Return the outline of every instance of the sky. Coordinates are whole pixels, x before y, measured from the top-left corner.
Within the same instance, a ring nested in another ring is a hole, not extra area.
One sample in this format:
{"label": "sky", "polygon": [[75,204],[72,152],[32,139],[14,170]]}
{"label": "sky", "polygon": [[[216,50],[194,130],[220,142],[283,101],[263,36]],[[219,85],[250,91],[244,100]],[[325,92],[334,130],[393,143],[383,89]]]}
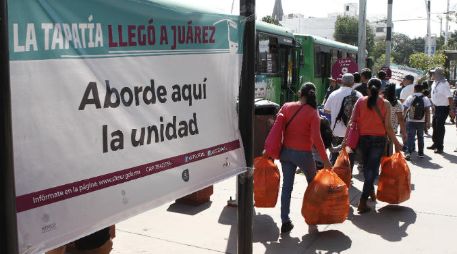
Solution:
{"label": "sky", "polygon": [[[393,0],[393,10],[394,32],[403,33],[411,37],[422,37],[426,35],[427,28],[427,24],[426,20],[399,21],[404,20],[427,18],[426,11],[425,0]],[[294,13],[298,13],[302,14],[306,17],[310,16],[315,17],[327,17],[329,13],[343,12],[345,3],[358,3],[358,0],[282,0],[283,10],[285,14]],[[431,0],[431,33],[439,36],[440,30],[440,21],[439,17],[442,17],[442,27],[443,33],[445,28],[445,15],[447,4],[447,0]],[[387,0],[367,0],[367,18],[374,17],[387,17]],[[232,0],[187,0],[190,2],[227,13],[230,13],[232,8]],[[256,15],[258,19],[267,15],[271,15],[275,0],[256,0]],[[457,11],[457,0],[450,0],[450,11]],[[234,0],[234,10],[233,14],[239,14],[239,0]],[[457,28],[457,23],[450,21],[450,31],[455,31]]]}

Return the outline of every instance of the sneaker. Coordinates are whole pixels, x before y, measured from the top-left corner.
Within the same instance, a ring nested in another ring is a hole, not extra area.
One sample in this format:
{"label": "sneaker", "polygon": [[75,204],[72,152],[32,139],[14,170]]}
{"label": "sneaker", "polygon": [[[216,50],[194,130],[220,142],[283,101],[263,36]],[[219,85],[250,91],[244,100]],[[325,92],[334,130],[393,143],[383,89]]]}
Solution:
{"label": "sneaker", "polygon": [[406,153],[405,155],[405,159],[409,161],[411,160],[411,154],[410,153]]}
{"label": "sneaker", "polygon": [[424,153],[422,152],[423,153],[419,152],[418,155],[419,158],[424,158]]}
{"label": "sneaker", "polygon": [[290,221],[283,223],[281,227],[281,233],[289,233],[294,227],[294,226],[291,221]]}

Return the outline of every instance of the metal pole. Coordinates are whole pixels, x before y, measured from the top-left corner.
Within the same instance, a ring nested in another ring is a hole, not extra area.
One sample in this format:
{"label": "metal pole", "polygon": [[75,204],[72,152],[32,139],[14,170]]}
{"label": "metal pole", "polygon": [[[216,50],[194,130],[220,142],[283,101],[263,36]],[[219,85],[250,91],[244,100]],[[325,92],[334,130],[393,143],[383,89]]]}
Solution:
{"label": "metal pole", "polygon": [[359,0],[359,17],[358,38],[358,61],[359,71],[364,68],[365,68],[366,60],[366,7],[366,0]]}
{"label": "metal pole", "polygon": [[9,65],[9,53],[7,7],[7,0],[0,0],[0,90],[0,146],[1,150],[0,167],[0,253],[4,253],[13,254],[18,253],[18,247],[16,215],[15,197],[15,193],[13,161],[12,131],[11,118],[10,88]]}
{"label": "metal pole", "polygon": [[[444,45],[447,45],[448,43],[448,35],[449,23],[448,25],[449,19],[449,14],[450,2],[451,1],[447,0],[447,8],[446,12],[445,31]],[[440,32],[441,34],[441,31]]]}
{"label": "metal pole", "polygon": [[[253,164],[253,145],[254,141],[253,136],[254,102],[255,72],[255,0],[240,0],[240,15],[246,17],[243,45],[243,58],[241,76],[241,82],[239,100],[239,126],[244,147],[247,167],[252,168]],[[252,254],[253,223],[253,180],[252,169],[246,172],[238,176],[238,254]]]}
{"label": "metal pole", "polygon": [[386,42],[386,54],[385,65],[388,67],[390,67],[391,61],[391,57],[392,37],[392,25],[393,27],[392,20],[392,12],[393,0],[388,0],[388,12],[387,23]]}
{"label": "metal pole", "polygon": [[427,0],[427,40],[426,42],[427,48],[426,52],[428,56],[430,56],[432,55],[431,46],[431,25],[430,21],[431,9],[431,5],[430,0]]}

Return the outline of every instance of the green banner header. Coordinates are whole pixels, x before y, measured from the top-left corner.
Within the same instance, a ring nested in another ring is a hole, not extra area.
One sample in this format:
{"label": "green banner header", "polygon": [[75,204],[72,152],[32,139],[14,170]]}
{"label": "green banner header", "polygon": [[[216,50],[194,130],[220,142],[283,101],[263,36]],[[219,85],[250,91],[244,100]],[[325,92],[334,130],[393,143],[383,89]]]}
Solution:
{"label": "green banner header", "polygon": [[8,10],[9,20],[9,51],[11,60],[34,60],[68,58],[90,58],[182,54],[235,53],[241,53],[242,47],[242,34],[244,27],[239,16],[226,15],[213,13],[193,8],[187,8],[160,1],[134,0],[82,0],[78,1],[62,0],[17,0],[9,2]]}

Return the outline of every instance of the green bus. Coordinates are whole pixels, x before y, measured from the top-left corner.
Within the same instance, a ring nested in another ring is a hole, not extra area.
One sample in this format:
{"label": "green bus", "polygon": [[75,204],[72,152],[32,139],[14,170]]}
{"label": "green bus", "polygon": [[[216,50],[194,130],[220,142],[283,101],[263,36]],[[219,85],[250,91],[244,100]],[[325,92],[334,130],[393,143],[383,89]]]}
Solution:
{"label": "green bus", "polygon": [[309,81],[315,84],[317,88],[317,94],[318,102],[322,102],[329,84],[328,78],[331,77],[331,69],[336,60],[342,58],[350,58],[357,60],[358,47],[347,44],[311,35],[294,34],[297,45],[300,45],[301,50],[301,54],[299,58],[299,63],[300,83]]}
{"label": "green bus", "polygon": [[296,99],[296,93],[299,79],[298,66],[297,60],[301,50],[297,45],[293,34],[288,29],[263,22],[256,21],[256,72],[255,97],[269,100],[281,105],[286,102]]}
{"label": "green bus", "polygon": [[296,93],[303,82],[312,82],[316,85],[318,102],[322,102],[329,84],[328,78],[331,76],[331,68],[337,59],[342,58],[350,58],[357,60],[358,47],[311,35],[293,34],[286,28],[258,21],[256,23],[256,83],[255,92],[256,98],[262,98],[272,101],[281,105],[286,102],[294,100],[298,97]]}

